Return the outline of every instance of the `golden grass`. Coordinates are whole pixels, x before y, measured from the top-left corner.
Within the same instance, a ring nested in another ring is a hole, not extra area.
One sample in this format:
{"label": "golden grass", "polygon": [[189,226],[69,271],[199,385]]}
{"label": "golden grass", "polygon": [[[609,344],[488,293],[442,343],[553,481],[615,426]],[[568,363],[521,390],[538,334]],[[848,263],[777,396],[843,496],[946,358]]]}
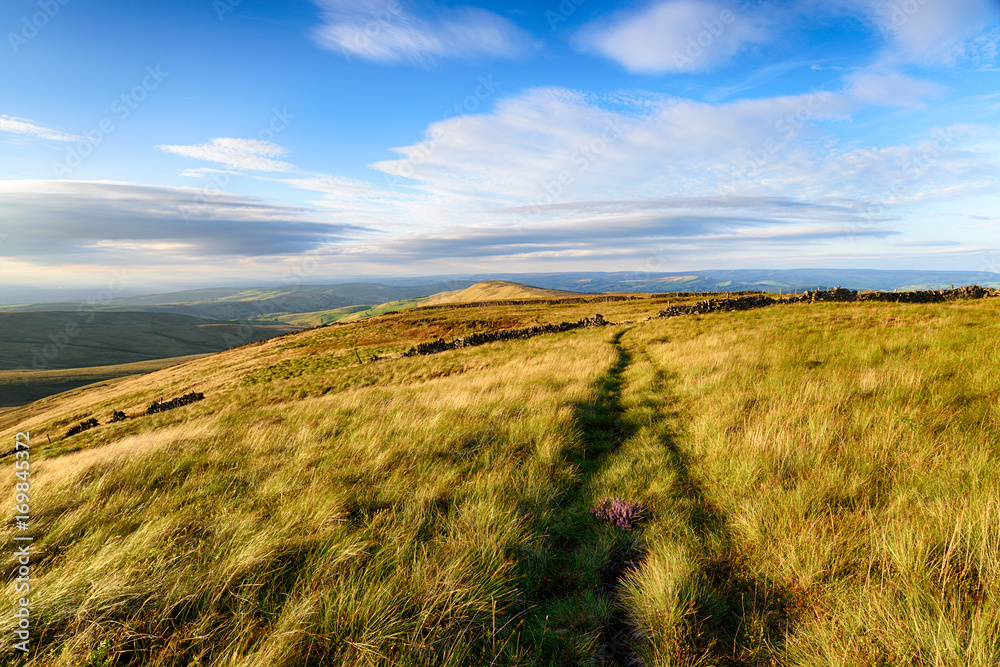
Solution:
{"label": "golden grass", "polygon": [[[487,320],[513,326],[593,315],[564,306],[399,313],[256,344],[104,387],[76,390],[0,415],[0,439],[32,429],[32,511],[38,551],[34,564],[32,665],[565,665],[609,662],[611,645],[637,653],[647,665],[1000,665],[1000,467],[996,434],[1000,416],[997,340],[1000,304],[986,301],[935,305],[819,304],[641,322],[368,364],[346,363],[344,357],[485,328]],[[137,416],[154,398],[203,390],[206,399],[171,411],[107,425],[62,440],[66,425],[119,408]],[[588,510],[605,495],[642,502],[651,509],[640,529],[627,533],[594,521]],[[607,305],[606,318],[639,320],[657,306],[647,300]],[[300,373],[251,384],[244,379],[295,364]],[[609,564],[623,563],[623,580],[609,578]],[[631,630],[627,643],[610,637],[621,626]],[[0,632],[12,636],[9,614]],[[15,527],[0,529],[9,544]]]}

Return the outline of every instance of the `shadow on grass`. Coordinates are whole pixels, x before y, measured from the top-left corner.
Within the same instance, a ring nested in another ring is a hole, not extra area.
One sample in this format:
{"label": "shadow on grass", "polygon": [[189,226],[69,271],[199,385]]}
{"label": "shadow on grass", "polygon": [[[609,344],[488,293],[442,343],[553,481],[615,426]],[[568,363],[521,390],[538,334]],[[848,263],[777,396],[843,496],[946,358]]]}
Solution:
{"label": "shadow on grass", "polygon": [[[527,631],[536,650],[534,665],[641,665],[637,630],[631,623],[619,593],[621,579],[630,571],[641,568],[645,557],[640,531],[623,531],[596,523],[590,512],[599,478],[622,444],[634,434],[639,425],[630,423],[621,399],[626,373],[635,355],[620,343],[628,329],[616,333],[611,339],[617,358],[595,383],[592,401],[574,405],[574,421],[580,432],[579,445],[565,455],[578,471],[575,479],[557,500],[537,515],[539,540],[520,565],[525,598]],[[669,429],[663,429],[660,441],[675,479],[672,496],[690,531],[688,548],[699,564],[691,582],[699,593],[683,628],[675,628],[676,645],[670,650],[681,664],[744,667],[770,665],[780,661],[790,620],[790,595],[775,583],[753,575],[747,559],[730,534],[725,514],[711,502],[694,473],[688,455],[680,448]],[[651,404],[640,407],[654,411],[663,425],[677,420],[678,412],[664,412],[663,398],[670,395],[670,378],[661,371],[655,376]]]}
{"label": "shadow on grass", "polygon": [[574,404],[574,422],[580,433],[579,446],[565,455],[578,472],[576,478],[539,522],[540,541],[537,549],[522,569],[527,604],[534,606],[528,620],[539,664],[556,665],[579,664],[635,664],[636,657],[627,647],[631,633],[618,600],[618,582],[627,571],[639,567],[644,554],[638,549],[636,535],[597,524],[590,512],[594,500],[593,484],[623,442],[631,436],[633,430],[624,418],[621,396],[632,354],[620,344],[627,329],[615,333],[610,342],[615,348],[616,358],[607,371],[595,383],[592,401]]}
{"label": "shadow on grass", "polygon": [[[703,664],[724,667],[760,667],[779,663],[785,648],[785,640],[791,621],[791,594],[773,581],[753,575],[746,555],[740,551],[731,534],[725,514],[708,499],[700,482],[692,475],[690,458],[677,444],[672,434],[668,431],[661,438],[661,443],[667,452],[675,475],[675,493],[685,514],[685,519],[695,539],[690,546],[700,562],[700,568],[694,576],[699,593],[690,623],[677,634],[681,638],[676,650],[682,664]],[[656,378],[657,393],[667,396],[669,383],[666,374],[659,371]]]}

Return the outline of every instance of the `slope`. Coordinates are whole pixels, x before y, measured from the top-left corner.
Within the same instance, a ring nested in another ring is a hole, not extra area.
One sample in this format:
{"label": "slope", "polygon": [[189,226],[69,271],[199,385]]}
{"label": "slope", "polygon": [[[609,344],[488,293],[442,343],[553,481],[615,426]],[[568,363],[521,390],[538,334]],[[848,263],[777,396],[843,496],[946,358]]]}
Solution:
{"label": "slope", "polygon": [[244,343],[268,338],[299,329],[290,325],[251,325],[217,321],[169,313],[64,311],[0,312],[0,370],[53,370],[137,362],[163,358],[215,352]]}
{"label": "slope", "polygon": [[424,306],[438,305],[449,303],[465,303],[543,298],[555,298],[578,297],[583,293],[563,290],[547,289],[519,283],[501,280],[492,280],[478,283],[465,289],[438,293],[431,296],[418,304]]}
{"label": "slope", "polygon": [[[938,304],[822,303],[641,321],[660,307],[650,299],[601,305],[605,318],[630,323],[362,364],[356,358],[397,353],[417,341],[594,315],[591,304],[404,311],[253,344],[109,386],[78,390],[0,415],[0,437],[13,445],[15,431],[31,431],[31,521],[25,531],[7,522],[0,535],[33,535],[32,655],[17,664],[449,665],[686,664],[749,665],[996,664],[1000,643],[1000,478],[996,406],[1000,299]],[[590,511],[607,496],[644,508],[627,530],[599,520]],[[204,391],[205,399],[167,412],[143,414],[152,399]],[[69,438],[64,429],[94,415],[103,425]],[[6,616],[0,630],[13,637],[14,617]],[[16,558],[8,552],[0,565],[13,572]],[[130,418],[105,424],[114,409]],[[15,600],[13,577],[4,592]]]}

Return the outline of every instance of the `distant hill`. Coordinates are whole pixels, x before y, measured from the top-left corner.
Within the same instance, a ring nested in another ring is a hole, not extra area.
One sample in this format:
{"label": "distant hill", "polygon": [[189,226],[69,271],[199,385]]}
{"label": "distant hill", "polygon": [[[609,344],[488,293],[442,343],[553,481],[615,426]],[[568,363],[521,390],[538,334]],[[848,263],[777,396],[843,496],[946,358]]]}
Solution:
{"label": "distant hill", "polygon": [[[703,270],[671,272],[597,272],[510,274],[492,274],[489,278],[522,282],[545,288],[591,292],[621,292],[738,291],[743,290],[782,291],[829,288],[838,286],[861,290],[907,290],[944,288],[954,285],[978,284],[985,287],[1000,287],[1000,274],[984,271],[871,270],[863,269],[734,269],[730,270]],[[487,276],[473,275],[461,277],[481,280]]]}
{"label": "distant hill", "polygon": [[301,328],[285,324],[252,325],[224,322],[171,313],[127,312],[95,312],[40,311],[36,312],[0,312],[0,370],[57,370],[132,363],[164,358],[217,352],[245,343],[266,339]]}
{"label": "distant hill", "polygon": [[525,284],[503,280],[492,280],[477,283],[465,289],[443,292],[433,295],[418,304],[422,306],[427,306],[451,303],[466,303],[486,301],[499,301],[538,298],[560,298],[581,296],[581,292],[543,288]]}
{"label": "distant hill", "polygon": [[[316,313],[364,304],[373,304],[396,300],[427,296],[457,286],[467,287],[475,282],[470,280],[448,281],[427,280],[423,285],[392,285],[377,283],[348,283],[336,285],[299,285],[272,287],[212,288],[112,299],[93,308],[99,311],[156,312],[181,314],[220,320],[246,320],[265,317],[278,313]],[[65,302],[0,307],[0,311],[58,311],[77,310],[81,304]]]}
{"label": "distant hill", "polygon": [[[1000,274],[986,271],[952,271],[829,269],[728,269],[667,272],[628,271],[616,272],[501,273],[454,276],[441,275],[412,278],[373,277],[370,282],[354,282],[338,284],[212,288],[117,298],[93,307],[100,311],[133,311],[174,313],[221,320],[250,320],[314,325],[362,318],[372,314],[407,308],[414,305],[413,300],[448,292],[450,301],[463,300],[455,295],[472,286],[487,284],[515,286],[506,291],[483,288],[483,293],[467,297],[472,300],[494,300],[530,298],[522,289],[578,293],[637,292],[641,293],[733,291],[750,290],[782,292],[841,287],[863,290],[894,290],[931,289],[959,285],[979,284],[985,287],[1000,287]],[[81,303],[67,301],[0,307],[0,313],[14,311],[76,311]],[[0,303],[23,303],[22,294],[0,286]],[[534,296],[553,296],[536,292]]]}

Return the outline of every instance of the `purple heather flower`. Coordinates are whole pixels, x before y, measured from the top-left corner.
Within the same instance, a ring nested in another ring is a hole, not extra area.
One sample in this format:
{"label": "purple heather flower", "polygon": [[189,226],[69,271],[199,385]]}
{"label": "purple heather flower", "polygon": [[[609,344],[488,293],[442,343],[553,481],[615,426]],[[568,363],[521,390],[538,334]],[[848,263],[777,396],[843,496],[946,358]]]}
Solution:
{"label": "purple heather flower", "polygon": [[641,520],[646,510],[645,504],[638,502],[626,501],[613,497],[606,497],[600,501],[596,507],[590,511],[597,519],[605,521],[623,530],[630,530]]}

